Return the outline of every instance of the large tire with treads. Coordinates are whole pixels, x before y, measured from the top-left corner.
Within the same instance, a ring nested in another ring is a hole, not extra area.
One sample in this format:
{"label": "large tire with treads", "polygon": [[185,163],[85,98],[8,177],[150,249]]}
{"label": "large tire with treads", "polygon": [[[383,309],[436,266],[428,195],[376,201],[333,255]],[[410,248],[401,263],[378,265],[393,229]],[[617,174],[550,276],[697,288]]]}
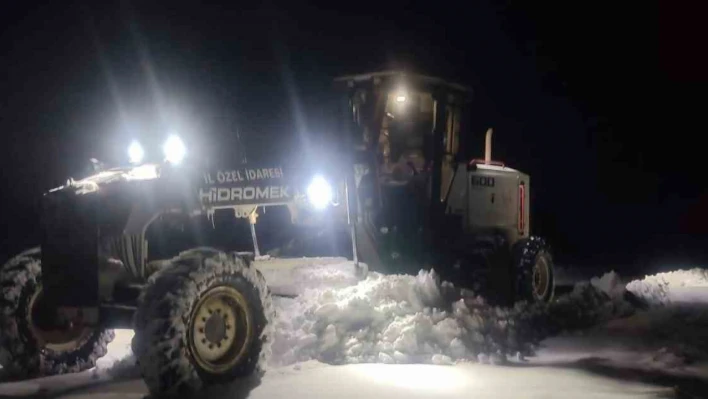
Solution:
{"label": "large tire with treads", "polygon": [[515,288],[516,300],[526,300],[532,302],[536,302],[547,303],[553,300],[555,289],[555,280],[553,259],[548,245],[545,240],[539,237],[530,237],[529,239],[518,242],[515,249],[514,258]]}
{"label": "large tire with treads", "polygon": [[135,335],[132,344],[142,375],[152,394],[182,394],[194,391],[208,385],[223,383],[264,371],[270,348],[274,311],[269,291],[261,274],[241,257],[206,248],[200,248],[183,252],[149,278],[148,284],[140,298],[135,320]]}
{"label": "large tire with treads", "polygon": [[23,378],[77,372],[92,368],[98,359],[106,354],[108,345],[114,338],[113,330],[93,329],[86,328],[77,331],[75,337],[65,342],[50,344],[40,342],[38,328],[32,321],[32,308],[41,294],[41,252],[39,247],[24,252],[8,261],[0,271],[0,365],[13,378]]}

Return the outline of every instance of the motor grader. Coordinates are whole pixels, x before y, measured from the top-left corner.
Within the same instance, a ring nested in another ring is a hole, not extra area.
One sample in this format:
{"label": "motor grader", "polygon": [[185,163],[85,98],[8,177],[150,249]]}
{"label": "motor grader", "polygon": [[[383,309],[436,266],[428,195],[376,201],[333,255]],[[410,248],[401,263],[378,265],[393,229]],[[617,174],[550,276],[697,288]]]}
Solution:
{"label": "motor grader", "polygon": [[[529,199],[530,177],[491,159],[491,131],[487,135],[485,159],[463,159],[464,148],[473,144],[463,111],[469,109],[472,92],[468,88],[436,78],[400,72],[385,72],[337,78],[334,85],[341,95],[340,122],[336,134],[340,152],[326,161],[307,159],[286,165],[281,162],[256,164],[225,160],[220,167],[205,167],[184,157],[189,147],[176,134],[166,138],[162,162],[145,161],[145,151],[137,141],[129,145],[130,166],[100,169],[91,175],[49,190],[42,199],[42,246],[25,252],[8,261],[0,271],[0,362],[4,371],[18,378],[88,370],[105,352],[114,328],[132,328],[135,332],[132,347],[145,382],[153,394],[179,394],[263,371],[268,345],[273,336],[273,307],[266,281],[251,260],[260,255],[256,228],[259,214],[270,207],[286,207],[294,224],[316,224],[324,220],[342,226],[350,242],[355,274],[365,276],[367,267],[382,272],[415,272],[422,267],[435,267],[444,277],[462,286],[484,285],[508,300],[550,301],[553,295],[553,262],[543,240],[530,236]],[[167,239],[162,227],[174,221],[214,224],[216,214],[248,220],[252,249],[249,253],[222,243],[219,248],[180,246],[180,241]],[[173,254],[154,249],[160,241],[171,241]]]}
{"label": "motor grader", "polygon": [[[546,302],[553,298],[554,282],[552,258],[546,242],[541,238],[530,235],[530,177],[492,158],[492,129],[487,129],[482,147],[482,134],[472,130],[474,102],[472,90],[462,85],[427,76],[388,71],[361,75],[346,76],[336,79],[338,86],[348,93],[345,104],[347,117],[340,129],[347,136],[352,152],[354,198],[354,239],[359,254],[371,269],[392,272],[416,272],[421,268],[434,267],[446,279],[464,287],[469,287],[500,303],[509,303],[521,299]],[[484,157],[473,157],[481,148],[484,148]]]}

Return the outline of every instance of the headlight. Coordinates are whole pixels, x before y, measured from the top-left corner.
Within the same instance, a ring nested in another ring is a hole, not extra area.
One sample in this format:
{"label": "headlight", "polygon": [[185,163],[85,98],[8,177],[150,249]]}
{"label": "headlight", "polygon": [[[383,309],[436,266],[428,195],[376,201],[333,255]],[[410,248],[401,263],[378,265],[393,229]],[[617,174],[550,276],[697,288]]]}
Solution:
{"label": "headlight", "polygon": [[186,154],[186,147],[183,141],[179,137],[175,135],[171,135],[166,141],[163,146],[163,150],[165,158],[167,161],[173,164],[179,164],[184,158]]}
{"label": "headlight", "polygon": [[333,196],[333,191],[331,186],[323,177],[318,175],[313,178],[307,189],[307,196],[310,203],[317,209],[322,209],[331,203]]}
{"label": "headlight", "polygon": [[144,150],[141,144],[136,141],[132,141],[128,148],[128,155],[130,163],[137,164],[141,163],[144,157]]}

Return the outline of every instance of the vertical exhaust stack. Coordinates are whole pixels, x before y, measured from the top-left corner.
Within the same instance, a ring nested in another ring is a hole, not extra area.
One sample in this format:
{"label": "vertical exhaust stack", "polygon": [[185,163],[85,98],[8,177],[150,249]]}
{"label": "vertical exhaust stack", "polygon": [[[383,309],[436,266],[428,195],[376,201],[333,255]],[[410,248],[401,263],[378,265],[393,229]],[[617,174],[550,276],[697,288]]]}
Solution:
{"label": "vertical exhaust stack", "polygon": [[492,138],[493,130],[492,128],[488,128],[486,132],[485,141],[485,156],[484,160],[486,165],[490,165],[492,162],[492,158],[491,154],[492,150]]}

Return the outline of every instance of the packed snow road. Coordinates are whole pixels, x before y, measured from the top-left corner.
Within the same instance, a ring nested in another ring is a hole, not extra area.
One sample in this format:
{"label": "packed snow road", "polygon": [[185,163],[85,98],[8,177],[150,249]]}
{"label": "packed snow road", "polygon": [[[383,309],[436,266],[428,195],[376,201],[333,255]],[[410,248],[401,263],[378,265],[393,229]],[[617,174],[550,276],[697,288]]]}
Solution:
{"label": "packed snow road", "polygon": [[[463,363],[451,366],[412,364],[393,365],[381,364],[363,364],[334,366],[315,361],[309,361],[269,370],[261,381],[250,380],[207,390],[201,396],[211,398],[278,398],[286,394],[291,398],[357,398],[361,397],[414,398],[569,398],[641,398],[672,397],[673,389],[639,381],[626,381],[605,376],[576,367],[572,363],[538,366],[531,362],[524,364],[512,363],[512,367],[498,367],[472,363]],[[147,388],[140,378],[131,375],[134,371],[127,363],[103,372],[89,372],[73,375],[51,377],[25,382],[3,384],[0,388],[3,396],[18,397],[87,398],[96,399],[111,398],[138,399],[147,396]],[[132,332],[124,330],[118,332],[117,339],[111,346],[108,358],[102,360],[99,367],[108,367],[119,358],[128,354]]]}
{"label": "packed snow road", "polygon": [[[205,397],[252,398],[299,397],[477,397],[544,398],[705,397],[708,387],[708,273],[700,269],[659,274],[625,284],[613,272],[579,285],[547,307],[518,304],[512,309],[493,308],[470,292],[460,292],[450,285],[439,282],[433,273],[422,272],[415,276],[385,276],[372,272],[364,281],[354,276],[352,263],[334,257],[290,260],[261,260],[257,262],[273,290],[278,311],[268,373],[259,381],[249,380],[207,390]],[[144,397],[148,390],[139,378],[129,347],[132,331],[120,329],[107,354],[92,371],[74,375],[49,377],[30,381],[0,384],[0,396],[14,397],[111,398]]]}

